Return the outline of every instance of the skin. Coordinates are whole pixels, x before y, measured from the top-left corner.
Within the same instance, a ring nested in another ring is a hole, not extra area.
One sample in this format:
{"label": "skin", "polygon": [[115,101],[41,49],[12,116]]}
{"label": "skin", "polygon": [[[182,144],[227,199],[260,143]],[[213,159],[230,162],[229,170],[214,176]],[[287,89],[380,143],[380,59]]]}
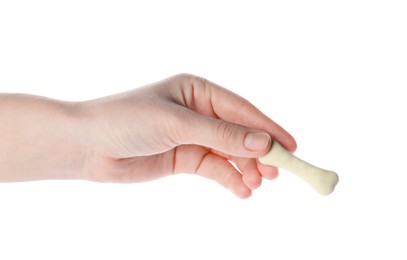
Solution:
{"label": "skin", "polygon": [[296,142],[290,134],[243,98],[203,78],[186,74],[174,76],[153,84],[123,93],[83,102],[69,102],[22,94],[0,94],[0,182],[10,182],[55,179],[76,179],[103,182],[128,183],[148,181],[179,173],[192,173],[214,180],[241,198],[248,198],[261,184],[262,178],[273,179],[279,175],[275,167],[260,164],[256,158],[264,156],[270,149],[272,139],[276,140],[292,153],[296,148]]}

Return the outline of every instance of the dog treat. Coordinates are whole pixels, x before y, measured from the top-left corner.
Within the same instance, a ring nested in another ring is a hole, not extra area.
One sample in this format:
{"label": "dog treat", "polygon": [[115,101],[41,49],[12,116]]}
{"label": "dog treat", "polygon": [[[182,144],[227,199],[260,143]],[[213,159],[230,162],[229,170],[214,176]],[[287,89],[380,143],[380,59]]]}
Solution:
{"label": "dog treat", "polygon": [[263,157],[259,158],[259,160],[262,164],[269,165],[284,169],[291,172],[304,180],[308,183],[318,192],[322,195],[328,195],[333,191],[339,180],[338,176],[335,172],[322,169],[312,165],[298,158],[289,152],[280,145],[277,141],[273,141],[272,146],[268,154]]}

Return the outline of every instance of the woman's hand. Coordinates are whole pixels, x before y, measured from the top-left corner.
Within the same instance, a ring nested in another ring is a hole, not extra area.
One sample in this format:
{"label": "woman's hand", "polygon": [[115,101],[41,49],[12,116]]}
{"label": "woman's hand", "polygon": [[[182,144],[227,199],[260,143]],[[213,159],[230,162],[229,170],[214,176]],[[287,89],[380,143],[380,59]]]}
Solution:
{"label": "woman's hand", "polygon": [[[215,180],[241,198],[249,197],[252,190],[260,186],[262,178],[273,179],[277,177],[278,169],[260,164],[256,158],[263,156],[269,151],[272,137],[278,141],[291,151],[295,150],[296,144],[292,136],[243,98],[202,78],[190,75],[178,75],[153,84],[127,92],[83,103],[83,110],[88,114],[89,134],[90,148],[85,161],[84,171],[87,179],[105,182],[138,182],[151,180],[178,173],[192,173]],[[239,171],[229,162],[235,163]]]}
{"label": "woman's hand", "polygon": [[[59,101],[27,95],[0,95],[0,181],[18,181],[52,179],[84,179],[93,181],[126,183],[147,181],[179,173],[192,173],[215,180],[241,198],[246,198],[251,195],[251,191],[260,186],[262,178],[273,179],[277,177],[278,169],[260,164],[256,159],[266,154],[270,150],[271,139],[275,139],[291,152],[295,151],[296,144],[292,136],[243,98],[211,82],[196,76],[183,74],[172,77],[156,83],[127,92],[94,100],[76,103]],[[233,166],[232,161],[238,169]]]}

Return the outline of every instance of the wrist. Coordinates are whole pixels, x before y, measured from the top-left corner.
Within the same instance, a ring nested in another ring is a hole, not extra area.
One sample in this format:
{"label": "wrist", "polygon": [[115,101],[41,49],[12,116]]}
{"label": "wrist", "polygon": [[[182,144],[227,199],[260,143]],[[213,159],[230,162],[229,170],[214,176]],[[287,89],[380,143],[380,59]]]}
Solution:
{"label": "wrist", "polygon": [[64,123],[67,126],[65,134],[67,138],[64,143],[66,144],[67,150],[65,151],[67,160],[66,163],[71,165],[69,171],[66,176],[67,179],[90,180],[89,171],[89,165],[94,153],[93,150],[92,125],[93,118],[89,104],[89,102],[70,102],[65,104],[67,108],[67,113],[64,119]]}
{"label": "wrist", "polygon": [[0,97],[0,120],[1,124],[0,131],[0,181],[21,181],[55,179],[86,179],[83,169],[88,151],[88,133],[83,111],[82,113],[80,103],[66,102],[26,95],[11,95]]}
{"label": "wrist", "polygon": [[39,129],[36,133],[39,139],[43,144],[38,146],[38,153],[33,154],[42,166],[37,174],[38,179],[69,179],[74,180],[87,179],[86,174],[85,167],[90,148],[90,140],[89,127],[87,123],[88,119],[87,111],[84,107],[81,102],[68,102],[62,101],[46,100],[44,105],[37,116],[37,120],[50,121]]}

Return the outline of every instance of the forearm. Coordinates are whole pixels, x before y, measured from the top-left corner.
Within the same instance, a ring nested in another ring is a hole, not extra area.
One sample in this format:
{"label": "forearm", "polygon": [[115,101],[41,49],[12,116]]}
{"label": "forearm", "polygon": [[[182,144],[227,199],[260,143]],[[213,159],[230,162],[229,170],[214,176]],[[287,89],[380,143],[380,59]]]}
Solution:
{"label": "forearm", "polygon": [[84,163],[87,152],[85,119],[81,117],[81,111],[75,103],[57,101],[35,96],[12,94],[0,94],[0,182],[52,179],[83,179]]}

